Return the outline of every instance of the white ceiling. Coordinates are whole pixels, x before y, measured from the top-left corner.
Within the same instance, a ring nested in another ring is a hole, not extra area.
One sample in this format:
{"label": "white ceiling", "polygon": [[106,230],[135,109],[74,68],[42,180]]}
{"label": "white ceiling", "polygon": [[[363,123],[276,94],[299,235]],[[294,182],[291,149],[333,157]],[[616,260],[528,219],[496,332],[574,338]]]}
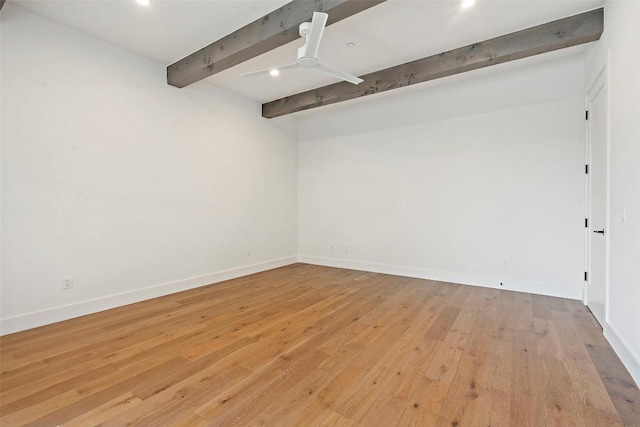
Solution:
{"label": "white ceiling", "polygon": [[[578,13],[601,6],[604,0],[478,0],[474,6],[463,11],[460,7],[461,0],[389,0],[381,4],[330,26],[325,31],[319,55],[323,63],[356,75],[367,73]],[[8,0],[13,4],[143,55],[164,65],[168,65],[279,7],[291,0],[152,0],[149,7],[140,6],[133,0]],[[208,81],[257,101],[263,102],[335,82],[333,78],[315,70],[297,69],[286,71],[276,78],[267,75],[250,78],[240,77],[241,73],[295,62],[297,47],[303,44],[301,39],[210,77]],[[346,48],[347,41],[357,43],[355,48]],[[538,60],[545,60],[544,54]]]}

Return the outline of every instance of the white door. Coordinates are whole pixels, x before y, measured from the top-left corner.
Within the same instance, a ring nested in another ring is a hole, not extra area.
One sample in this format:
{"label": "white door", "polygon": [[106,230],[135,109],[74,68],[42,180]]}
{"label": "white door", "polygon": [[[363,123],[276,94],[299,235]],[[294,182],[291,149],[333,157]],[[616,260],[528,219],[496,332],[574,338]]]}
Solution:
{"label": "white door", "polygon": [[608,220],[607,216],[608,194],[608,177],[607,170],[608,166],[607,131],[607,89],[604,69],[588,93],[588,138],[590,158],[589,167],[589,201],[590,211],[588,232],[589,256],[589,272],[586,296],[588,306],[601,325],[605,325],[607,314],[607,262]]}

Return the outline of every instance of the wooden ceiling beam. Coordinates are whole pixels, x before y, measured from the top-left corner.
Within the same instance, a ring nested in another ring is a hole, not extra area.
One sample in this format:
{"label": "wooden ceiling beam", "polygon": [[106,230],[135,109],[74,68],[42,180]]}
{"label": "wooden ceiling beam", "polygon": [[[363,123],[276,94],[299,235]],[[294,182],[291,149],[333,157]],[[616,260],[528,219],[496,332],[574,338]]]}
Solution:
{"label": "wooden ceiling beam", "polygon": [[327,26],[381,3],[386,0],[295,0],[289,3],[167,67],[167,81],[170,86],[183,87],[203,79],[295,40],[299,38],[299,24],[310,21],[314,11],[321,11],[329,14]]}
{"label": "wooden ceiling beam", "polygon": [[356,86],[346,82],[337,83],[265,103],[262,107],[262,115],[267,118],[271,118],[378,93],[469,71],[598,40],[603,32],[604,20],[604,8],[599,8],[591,11],[526,29],[456,49],[360,76],[365,81]]}

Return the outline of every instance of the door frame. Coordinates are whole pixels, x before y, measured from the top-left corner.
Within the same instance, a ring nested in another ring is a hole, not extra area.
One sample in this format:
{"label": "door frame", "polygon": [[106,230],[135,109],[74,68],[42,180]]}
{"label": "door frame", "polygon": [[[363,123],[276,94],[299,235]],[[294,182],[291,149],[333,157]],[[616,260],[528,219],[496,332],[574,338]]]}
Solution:
{"label": "door frame", "polygon": [[[587,92],[585,96],[585,111],[590,112],[590,101],[591,95],[600,85],[606,89],[606,97],[605,101],[606,115],[605,119],[606,131],[605,145],[606,161],[605,186],[606,190],[605,199],[605,222],[604,227],[606,231],[605,236],[605,267],[605,322],[609,323],[609,299],[610,253],[610,207],[611,203],[610,196],[611,147],[610,140],[610,100],[611,96],[610,79],[610,52],[607,52],[606,62],[601,66],[593,79],[589,82]],[[585,216],[588,220],[588,225],[585,229],[585,272],[587,272],[587,280],[585,281],[583,302],[588,308],[588,293],[591,282],[591,249],[592,225],[591,173],[585,173]],[[591,166],[591,117],[585,121],[585,164]]]}

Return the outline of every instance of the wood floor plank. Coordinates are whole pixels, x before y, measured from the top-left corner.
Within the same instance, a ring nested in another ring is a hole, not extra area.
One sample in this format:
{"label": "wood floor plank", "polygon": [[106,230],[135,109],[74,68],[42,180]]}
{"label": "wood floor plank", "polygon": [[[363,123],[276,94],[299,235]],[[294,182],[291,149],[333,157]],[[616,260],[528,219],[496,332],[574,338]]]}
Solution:
{"label": "wood floor plank", "polygon": [[562,361],[565,357],[560,340],[552,321],[540,318],[534,318],[534,325],[536,340],[536,347],[539,356],[553,358]]}
{"label": "wood floor plank", "polygon": [[[398,398],[389,393],[401,386],[406,373],[402,371],[403,365],[398,359],[397,354],[404,354],[414,344],[393,337],[402,337],[407,328],[405,324],[400,322],[394,325],[390,325],[385,332],[369,347],[375,350],[362,352],[349,366],[355,368],[360,372],[366,372],[357,383],[352,385],[350,393],[343,393],[342,397],[336,401],[335,407],[338,412],[357,422],[361,421],[371,409],[372,405],[378,399],[389,400],[382,393],[389,395],[389,399],[396,401]],[[377,354],[376,358],[367,357],[363,359],[361,355]],[[416,371],[420,370],[416,366]]]}
{"label": "wood floor plank", "polygon": [[46,414],[54,413],[59,410],[68,407],[79,400],[80,396],[76,390],[71,389],[46,400],[34,400],[30,406],[8,414],[2,412],[1,425],[6,426],[24,426],[29,424]]}
{"label": "wood floor plank", "polygon": [[419,374],[415,379],[406,401],[408,406],[399,422],[400,425],[414,426],[431,425],[436,425],[439,419],[438,414],[439,414],[449,387],[449,385],[436,380],[429,379]]}
{"label": "wood floor plank", "polygon": [[236,384],[219,396],[215,397],[205,404],[197,408],[195,412],[203,418],[209,420],[213,424],[222,426],[226,425],[241,424],[250,420],[271,405],[273,396],[277,396],[296,384],[326,360],[327,356],[318,351],[295,355],[300,357],[284,358],[271,366],[268,372],[262,372],[252,376],[246,381]]}
{"label": "wood floor plank", "polygon": [[443,340],[450,331],[452,326],[460,312],[460,310],[456,308],[450,307],[445,307],[440,314],[434,323],[425,334],[425,338],[430,338],[436,340]]}
{"label": "wood floor plank", "polygon": [[209,400],[213,394],[217,394],[220,390],[224,390],[249,377],[253,372],[239,366],[223,368],[218,367],[214,365],[163,390],[143,400],[140,404],[114,415],[106,424],[116,426],[129,425],[152,426],[161,426],[183,424],[188,425],[187,420],[192,418],[207,425],[210,423],[193,411]]}
{"label": "wood floor plank", "polygon": [[[55,397],[69,390],[73,390],[82,385],[93,380],[105,377],[114,373],[116,369],[109,365],[105,366],[83,372],[67,380],[55,383],[37,392],[13,401],[5,398],[0,409],[3,414],[10,414],[21,409],[27,408],[31,405],[33,401],[44,401]],[[15,396],[15,390],[12,394]]]}
{"label": "wood floor plank", "polygon": [[512,401],[510,418],[512,425],[544,425],[544,414],[539,411],[543,408],[540,400],[543,392],[539,378],[542,373],[541,361],[537,354],[534,334],[526,332],[511,331],[513,339],[510,360],[512,365],[511,372],[511,391]]}
{"label": "wood floor plank", "polygon": [[402,416],[407,408],[406,402],[402,400],[383,392],[373,404],[365,413],[365,415],[362,420],[358,420],[360,424],[372,426],[374,425],[389,426],[396,424],[398,420],[402,418]]}
{"label": "wood floor plank", "polygon": [[[321,427],[352,427],[355,423],[351,420],[343,416],[336,412],[331,412],[321,425]],[[306,425],[304,424],[298,424],[301,425]]]}
{"label": "wood floor plank", "polygon": [[579,406],[580,404],[575,393],[570,392],[574,386],[572,380],[563,363],[553,358],[548,358],[544,356],[540,358],[542,372],[538,379],[541,383],[542,393],[539,397],[539,401],[545,410],[541,412],[545,415],[544,420],[545,425],[571,425],[580,426],[585,425],[585,415]]}
{"label": "wood floor plank", "polygon": [[251,422],[260,425],[302,425],[301,422],[316,422],[329,416],[328,407],[320,402],[317,394],[330,382],[360,353],[364,351],[365,347],[356,343],[349,343],[322,363],[312,372],[301,380],[298,384],[286,391],[280,396],[274,397],[274,403]]}
{"label": "wood floor plank", "polygon": [[94,408],[102,405],[125,393],[130,390],[137,384],[151,378],[162,376],[166,371],[174,369],[184,363],[181,359],[172,359],[151,367],[136,375],[130,375],[125,379],[105,387],[101,387],[99,391],[92,390],[87,393],[80,393],[80,398],[52,412],[47,413],[27,424],[27,426],[57,425],[73,419],[85,413]]}
{"label": "wood floor plank", "polygon": [[579,301],[359,271],[296,264],[10,335],[0,338],[0,425],[7,426],[102,426],[280,426],[284,425],[327,426],[553,426],[640,426],[640,392],[607,342],[590,312]]}
{"label": "wood floor plank", "polygon": [[579,402],[587,406],[610,413],[616,412],[610,397],[606,389],[602,383],[601,379],[585,345],[581,340],[573,321],[570,319],[559,319],[556,323],[555,327],[559,334],[564,351],[567,356],[564,361],[566,369],[571,378],[574,392]]}
{"label": "wood floor plank", "polygon": [[476,357],[464,354],[461,358],[460,362],[456,368],[456,372],[448,391],[444,398],[444,403],[438,412],[439,420],[438,425],[442,426],[461,425],[469,425],[471,420],[475,412],[478,401],[479,393],[482,393],[477,380],[480,362]]}
{"label": "wood floor plank", "polygon": [[[625,421],[625,425],[634,426],[640,426],[640,392],[635,385],[633,380],[611,348],[586,344],[586,347],[595,366],[614,405],[621,419]],[[634,419],[634,423],[630,422]]]}
{"label": "wood floor plank", "polygon": [[90,425],[95,426],[107,422],[114,417],[123,412],[127,411],[131,408],[140,405],[143,401],[132,393],[128,392],[92,409],[73,419],[67,422],[63,423],[63,427],[82,427]]}

